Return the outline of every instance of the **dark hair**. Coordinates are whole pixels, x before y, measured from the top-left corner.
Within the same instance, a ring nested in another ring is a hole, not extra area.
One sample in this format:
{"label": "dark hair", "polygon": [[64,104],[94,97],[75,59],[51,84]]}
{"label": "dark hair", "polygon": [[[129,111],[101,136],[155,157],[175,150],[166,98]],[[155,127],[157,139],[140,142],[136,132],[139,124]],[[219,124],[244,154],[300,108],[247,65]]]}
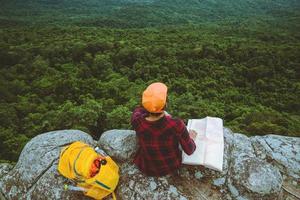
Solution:
{"label": "dark hair", "polygon": [[162,110],[164,110],[162,112],[158,113],[153,113],[149,112],[149,115],[156,117],[160,116],[164,111],[166,108],[166,103],[165,105]]}
{"label": "dark hair", "polygon": [[158,113],[149,113],[149,115],[156,117],[160,116],[162,113],[162,112]]}

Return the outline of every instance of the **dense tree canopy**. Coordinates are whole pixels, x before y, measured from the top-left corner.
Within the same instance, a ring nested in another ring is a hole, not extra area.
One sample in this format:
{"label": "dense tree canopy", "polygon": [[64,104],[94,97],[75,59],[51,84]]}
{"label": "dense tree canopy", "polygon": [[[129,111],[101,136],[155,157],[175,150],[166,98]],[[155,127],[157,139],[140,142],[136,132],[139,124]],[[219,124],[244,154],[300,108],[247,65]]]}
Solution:
{"label": "dense tree canopy", "polygon": [[[279,0],[258,4],[253,0],[241,5],[233,0],[222,1],[224,6],[213,6],[213,1],[192,1],[181,5],[179,1],[144,1],[143,6],[134,1],[98,1],[73,1],[72,7],[67,1],[5,1],[0,12],[0,94],[0,159],[16,160],[24,144],[31,138],[43,132],[60,129],[79,129],[87,132],[97,139],[104,130],[119,128],[130,128],[130,115],[135,106],[140,104],[142,91],[152,82],[159,81],[166,83],[169,88],[169,94],[167,111],[174,116],[186,120],[192,118],[201,118],[209,115],[223,118],[225,125],[236,131],[250,135],[275,134],[300,136],[300,41],[298,20],[300,15],[296,9],[300,2],[291,0],[284,6],[283,1]],[[94,16],[99,10],[92,10],[92,5],[97,5],[103,3],[103,16]],[[228,5],[244,10],[250,9],[246,12],[234,12]],[[31,13],[25,16],[23,10],[29,9]],[[211,8],[216,8],[220,15],[216,15]],[[145,13],[144,17],[139,18],[137,13]],[[251,14],[256,8],[258,16]],[[62,14],[69,9],[69,15]],[[80,9],[75,9],[76,5],[81,5]],[[120,8],[125,12],[115,12]],[[266,6],[270,2],[272,9]],[[16,5],[16,10],[9,9]],[[201,23],[195,24],[198,19]],[[185,26],[172,26],[180,24]]]}

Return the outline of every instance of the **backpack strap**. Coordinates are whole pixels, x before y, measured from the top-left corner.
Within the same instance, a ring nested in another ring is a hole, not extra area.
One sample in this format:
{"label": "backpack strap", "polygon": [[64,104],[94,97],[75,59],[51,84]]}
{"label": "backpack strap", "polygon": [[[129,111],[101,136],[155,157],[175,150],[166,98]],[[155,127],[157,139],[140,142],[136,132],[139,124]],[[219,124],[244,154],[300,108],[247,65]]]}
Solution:
{"label": "backpack strap", "polygon": [[76,163],[79,157],[83,151],[85,149],[89,147],[88,145],[82,145],[84,146],[80,147],[81,149],[79,153],[77,155],[76,159],[74,160],[73,167],[73,172],[74,172],[76,176],[75,180],[78,182],[85,182],[80,174],[77,172],[76,167]]}
{"label": "backpack strap", "polygon": [[103,183],[97,180],[96,179],[95,183],[103,188],[108,191],[112,191],[110,190],[112,189]]}
{"label": "backpack strap", "polygon": [[112,192],[112,194],[113,200],[116,200],[116,197],[115,192]]}

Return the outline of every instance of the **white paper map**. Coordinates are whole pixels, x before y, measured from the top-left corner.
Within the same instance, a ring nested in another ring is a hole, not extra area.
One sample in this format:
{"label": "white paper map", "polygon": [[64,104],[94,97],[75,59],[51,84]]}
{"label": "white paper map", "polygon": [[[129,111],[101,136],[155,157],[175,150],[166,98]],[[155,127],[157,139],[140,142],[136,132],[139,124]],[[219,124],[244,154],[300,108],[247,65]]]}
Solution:
{"label": "white paper map", "polygon": [[223,120],[219,118],[211,117],[207,117],[203,119],[191,119],[188,121],[187,130],[195,130],[197,133],[196,140],[195,138],[196,150],[192,155],[188,155],[183,152],[182,159],[182,163],[192,165],[203,165],[207,167],[218,171],[222,171],[223,165],[224,144],[223,129]]}

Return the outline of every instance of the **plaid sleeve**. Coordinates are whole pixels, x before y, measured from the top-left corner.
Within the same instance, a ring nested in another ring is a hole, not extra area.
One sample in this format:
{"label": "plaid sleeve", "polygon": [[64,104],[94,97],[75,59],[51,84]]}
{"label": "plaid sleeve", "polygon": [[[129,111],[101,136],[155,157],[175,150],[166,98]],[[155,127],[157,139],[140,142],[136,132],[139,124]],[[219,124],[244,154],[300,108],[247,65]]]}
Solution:
{"label": "plaid sleeve", "polygon": [[147,112],[143,107],[138,107],[136,108],[135,108],[132,114],[131,119],[131,125],[135,128],[137,125],[140,118],[144,116]]}
{"label": "plaid sleeve", "polygon": [[188,131],[183,121],[181,120],[178,121],[177,129],[177,133],[179,141],[180,145],[181,143],[182,148],[186,154],[190,155],[195,151],[196,147],[195,143],[194,143],[193,139],[190,138]]}

